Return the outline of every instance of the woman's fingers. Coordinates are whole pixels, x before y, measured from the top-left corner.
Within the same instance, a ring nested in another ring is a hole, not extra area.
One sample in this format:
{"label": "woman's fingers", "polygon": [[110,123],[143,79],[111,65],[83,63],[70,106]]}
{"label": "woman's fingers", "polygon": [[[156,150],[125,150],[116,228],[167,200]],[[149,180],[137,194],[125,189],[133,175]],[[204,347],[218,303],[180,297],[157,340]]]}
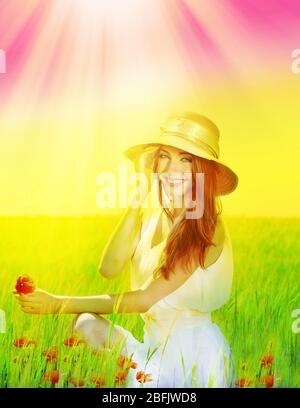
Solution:
{"label": "woman's fingers", "polygon": [[31,304],[35,302],[37,301],[34,299],[32,299],[24,297],[18,297],[17,300],[20,304]]}
{"label": "woman's fingers", "polygon": [[19,293],[12,291],[14,292],[12,292],[17,300],[21,299],[24,300],[28,300],[33,301],[37,298],[34,294],[34,297],[33,294],[17,294]]}
{"label": "woman's fingers", "polygon": [[27,312],[28,310],[28,312],[34,310],[32,307],[24,306],[22,306],[21,309],[23,312]]}
{"label": "woman's fingers", "polygon": [[24,297],[28,296],[28,295],[21,293],[16,292],[18,291],[12,291],[12,294],[16,295],[14,296],[18,298],[20,297]]}
{"label": "woman's fingers", "polygon": [[32,296],[35,294],[26,294],[18,293],[15,289],[10,292],[14,295],[20,306],[22,311],[25,313],[36,314],[40,314],[40,308],[41,306],[39,302],[37,302],[36,296]]}
{"label": "woman's fingers", "polygon": [[26,306],[22,306],[24,307],[21,307],[21,309],[24,313],[39,314],[40,312],[38,308]]}
{"label": "woman's fingers", "polygon": [[24,303],[33,303],[37,300],[31,298],[21,297],[19,297],[18,300],[19,302]]}
{"label": "woman's fingers", "polygon": [[36,303],[27,303],[29,302],[21,303],[20,301],[19,305],[22,307],[28,307],[35,308],[40,306],[40,304]]}
{"label": "woman's fingers", "polygon": [[144,172],[151,167],[152,161],[153,163],[154,156],[158,149],[157,146],[153,147],[154,146],[150,146],[145,148],[144,149],[140,155],[135,159],[135,170],[138,172]]}
{"label": "woman's fingers", "polygon": [[37,302],[36,302],[29,300],[25,300],[20,298],[19,300],[18,298],[18,302],[21,307],[28,307],[35,308],[40,306],[41,305]]}

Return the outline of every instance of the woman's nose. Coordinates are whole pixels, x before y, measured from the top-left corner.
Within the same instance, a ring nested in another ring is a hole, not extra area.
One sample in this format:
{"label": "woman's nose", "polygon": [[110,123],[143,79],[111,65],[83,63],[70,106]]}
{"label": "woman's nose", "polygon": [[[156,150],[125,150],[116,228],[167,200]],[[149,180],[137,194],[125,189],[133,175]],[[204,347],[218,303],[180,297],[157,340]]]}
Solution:
{"label": "woman's nose", "polygon": [[169,164],[168,173],[171,173],[177,175],[175,174],[179,175],[182,174],[182,166],[179,165],[181,164],[175,161],[171,161]]}

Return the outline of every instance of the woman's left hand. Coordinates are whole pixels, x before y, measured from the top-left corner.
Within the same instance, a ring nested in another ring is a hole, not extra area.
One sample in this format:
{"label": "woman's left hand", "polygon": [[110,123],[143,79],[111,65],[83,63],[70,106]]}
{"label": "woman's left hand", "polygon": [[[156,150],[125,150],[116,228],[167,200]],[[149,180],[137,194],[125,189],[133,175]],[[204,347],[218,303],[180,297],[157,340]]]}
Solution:
{"label": "woman's left hand", "polygon": [[37,314],[57,314],[59,311],[61,305],[58,297],[44,290],[37,288],[32,293],[28,294],[22,294],[18,295],[16,291],[13,291],[21,307],[21,310],[26,313]]}

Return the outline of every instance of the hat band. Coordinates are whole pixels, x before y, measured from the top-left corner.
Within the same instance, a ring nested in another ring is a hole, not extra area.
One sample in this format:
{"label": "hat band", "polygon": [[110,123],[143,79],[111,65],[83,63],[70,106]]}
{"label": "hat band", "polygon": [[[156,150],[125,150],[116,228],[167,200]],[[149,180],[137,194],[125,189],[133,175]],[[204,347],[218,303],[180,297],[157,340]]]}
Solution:
{"label": "hat band", "polygon": [[217,152],[209,145],[201,140],[199,138],[189,134],[184,134],[177,132],[170,132],[162,131],[160,137],[162,138],[165,136],[174,135],[183,139],[186,141],[188,140],[192,142],[197,146],[195,147],[200,147],[204,150],[210,155],[216,158],[220,157],[219,156]]}
{"label": "hat band", "polygon": [[168,119],[166,123],[160,127],[160,130],[167,133],[173,133],[177,134],[181,137],[188,139],[197,145],[198,143],[211,155],[216,158],[220,157],[219,156],[219,147],[218,143],[219,137],[218,128],[214,129],[209,125],[206,124],[202,125],[191,120],[187,118],[178,116],[180,117],[173,117]]}

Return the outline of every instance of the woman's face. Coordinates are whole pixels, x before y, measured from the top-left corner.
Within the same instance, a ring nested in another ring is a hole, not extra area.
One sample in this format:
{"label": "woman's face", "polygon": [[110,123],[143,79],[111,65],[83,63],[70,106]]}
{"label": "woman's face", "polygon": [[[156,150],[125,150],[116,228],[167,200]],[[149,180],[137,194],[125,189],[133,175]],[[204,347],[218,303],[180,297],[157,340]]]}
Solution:
{"label": "woman's face", "polygon": [[174,147],[165,145],[160,149],[158,163],[157,172],[165,190],[171,199],[182,197],[190,190],[192,178],[192,155],[189,153]]}

